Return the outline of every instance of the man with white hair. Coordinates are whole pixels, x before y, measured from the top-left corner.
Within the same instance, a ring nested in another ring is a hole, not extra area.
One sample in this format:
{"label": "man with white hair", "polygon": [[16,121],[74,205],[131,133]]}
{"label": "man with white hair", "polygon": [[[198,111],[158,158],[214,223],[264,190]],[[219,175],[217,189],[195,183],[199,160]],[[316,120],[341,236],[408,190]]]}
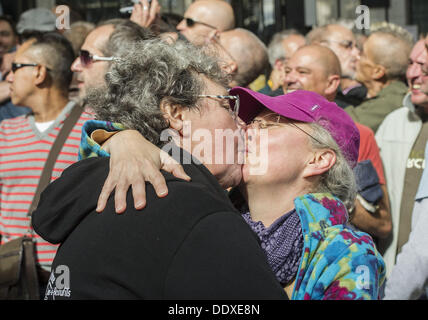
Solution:
{"label": "man with white hair", "polygon": [[370,127],[375,133],[381,123],[389,113],[399,108],[402,100],[408,91],[406,86],[402,81],[405,75],[412,44],[408,40],[398,33],[392,30],[388,31],[385,30],[372,33],[364,44],[360,59],[357,65],[357,72],[356,79],[364,84],[368,88],[367,100],[356,107],[350,106],[345,109],[354,120]]}
{"label": "man with white hair", "polygon": [[293,29],[288,29],[275,34],[268,46],[268,52],[269,62],[272,68],[272,71],[265,87],[258,91],[268,95],[277,96],[284,93],[281,87],[283,82],[285,65],[287,61],[296,51],[298,49],[306,44],[306,40],[300,33]]}
{"label": "man with white hair", "polygon": [[330,24],[325,26],[319,27],[314,29],[308,33],[307,38],[309,43],[324,45],[333,51],[339,59],[342,72],[340,86],[337,93],[335,101],[340,107],[344,108],[350,105],[355,106],[361,104],[366,97],[367,93],[367,89],[356,80],[356,67],[359,57],[360,52],[356,44],[356,38],[350,29],[338,24]]}

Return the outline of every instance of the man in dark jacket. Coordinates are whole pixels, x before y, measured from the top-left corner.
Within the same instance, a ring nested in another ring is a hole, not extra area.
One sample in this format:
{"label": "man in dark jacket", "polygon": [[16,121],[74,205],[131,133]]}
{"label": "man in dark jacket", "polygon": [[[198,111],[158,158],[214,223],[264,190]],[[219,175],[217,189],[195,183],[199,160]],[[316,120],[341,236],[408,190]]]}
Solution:
{"label": "man in dark jacket", "polygon": [[[139,299],[282,299],[287,297],[269,267],[256,237],[235,210],[224,192],[224,188],[236,185],[241,180],[241,169],[238,163],[229,164],[223,161],[211,161],[207,148],[201,153],[199,140],[191,138],[196,134],[217,134],[214,142],[217,159],[220,143],[223,153],[232,146],[234,159],[238,156],[237,148],[240,144],[238,109],[232,110],[224,99],[236,99],[227,95],[224,79],[216,62],[191,46],[180,43],[169,45],[156,40],[149,41],[120,56],[126,63],[113,64],[107,79],[107,88],[93,91],[87,99],[100,118],[121,123],[129,128],[137,130],[152,142],[161,147],[165,139],[163,129],[174,129],[177,134],[174,141],[167,144],[173,157],[182,162],[192,182],[186,182],[164,173],[170,192],[166,198],[158,198],[150,184],[147,189],[147,206],[143,212],[136,212],[131,195],[127,197],[127,210],[121,216],[115,213],[113,197],[102,214],[96,214],[97,199],[109,171],[109,158],[99,158],[84,160],[72,166],[43,193],[38,209],[33,215],[33,225],[38,234],[48,241],[61,244],[54,262],[46,294],[47,299],[71,298],[76,299]],[[223,146],[223,139],[217,139],[220,128],[234,145]],[[124,113],[123,101],[128,102]]]}

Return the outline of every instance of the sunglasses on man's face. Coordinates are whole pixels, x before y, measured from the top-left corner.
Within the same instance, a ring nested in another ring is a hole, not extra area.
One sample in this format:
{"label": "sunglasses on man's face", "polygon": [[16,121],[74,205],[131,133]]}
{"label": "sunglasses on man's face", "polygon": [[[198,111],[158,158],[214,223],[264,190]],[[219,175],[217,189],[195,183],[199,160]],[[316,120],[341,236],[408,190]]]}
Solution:
{"label": "sunglasses on man's face", "polygon": [[214,29],[218,29],[217,28],[213,26],[203,22],[197,21],[193,19],[189,18],[182,18],[185,20],[186,24],[188,27],[192,27],[196,24],[200,24]]}
{"label": "sunglasses on man's face", "polygon": [[80,56],[79,54],[80,61],[83,67],[86,67],[92,64],[93,62],[98,61],[116,61],[119,59],[115,57],[103,57],[95,55],[92,55],[89,51],[85,50],[80,50]]}
{"label": "sunglasses on man's face", "polygon": [[29,63],[25,64],[27,63],[12,63],[12,67],[11,69],[14,74],[18,69],[25,67],[34,67],[38,66],[38,64],[32,63],[31,64]]}

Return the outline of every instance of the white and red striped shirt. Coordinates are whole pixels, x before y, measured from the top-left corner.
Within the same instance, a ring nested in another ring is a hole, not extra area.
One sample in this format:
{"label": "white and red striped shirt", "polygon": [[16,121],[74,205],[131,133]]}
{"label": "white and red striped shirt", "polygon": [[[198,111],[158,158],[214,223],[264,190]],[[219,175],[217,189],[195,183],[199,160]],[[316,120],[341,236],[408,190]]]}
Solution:
{"label": "white and red striped shirt", "polygon": [[[55,139],[63,125],[64,120],[74,106],[74,102],[69,102],[59,116],[46,131],[38,132],[33,115],[24,115],[16,118],[4,120],[0,124],[0,232],[2,244],[18,237],[28,234],[28,228],[30,220],[27,214],[36,190],[43,168]],[[91,113],[83,112],[66,141],[60,153],[53,169],[51,181],[57,179],[67,167],[77,161],[82,127],[85,121],[95,119]],[[38,263],[45,269],[49,270],[58,246],[50,244],[36,234],[36,246]]]}

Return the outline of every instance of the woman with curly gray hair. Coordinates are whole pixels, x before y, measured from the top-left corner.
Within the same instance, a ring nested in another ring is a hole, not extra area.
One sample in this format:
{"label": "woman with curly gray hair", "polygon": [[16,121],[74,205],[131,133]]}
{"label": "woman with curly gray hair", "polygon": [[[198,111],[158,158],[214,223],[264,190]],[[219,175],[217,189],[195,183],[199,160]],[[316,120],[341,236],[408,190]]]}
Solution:
{"label": "woman with curly gray hair", "polygon": [[[300,90],[279,97],[271,97],[243,88],[238,87],[230,90],[230,94],[238,96],[240,100],[239,117],[247,123],[247,157],[242,169],[242,182],[239,189],[245,203],[237,201],[237,188],[230,195],[245,221],[259,237],[269,263],[278,280],[291,299],[378,299],[385,272],[384,263],[370,235],[350,227],[348,209],[355,203],[356,189],[352,168],[357,163],[359,146],[359,131],[350,117],[335,104],[313,92]],[[116,147],[121,138],[111,145],[112,154],[117,151]],[[144,142],[140,148],[146,148]]]}
{"label": "woman with curly gray hair", "polygon": [[[162,131],[167,128],[176,130],[175,144],[171,143],[171,154],[191,160],[183,166],[193,181],[187,182],[168,174],[164,174],[171,192],[170,197],[158,198],[152,188],[147,193],[148,203],[144,215],[140,215],[131,205],[124,215],[116,215],[113,201],[109,201],[105,214],[95,214],[97,199],[109,170],[109,158],[93,157],[81,161],[70,167],[44,191],[38,209],[32,214],[32,223],[37,233],[50,243],[61,243],[52,266],[51,280],[46,291],[46,299],[286,299],[286,295],[272,273],[255,236],[235,211],[223,189],[237,184],[241,179],[240,165],[234,163],[217,163],[198,158],[202,163],[193,159],[198,142],[194,140],[186,141],[188,135],[193,135],[199,130],[214,136],[217,130],[223,130],[234,144],[238,144],[240,124],[235,112],[224,100],[233,99],[222,84],[224,79],[215,60],[207,57],[194,47],[179,43],[169,45],[158,40],[139,42],[115,60],[106,76],[106,87],[90,92],[88,99],[98,116],[111,121],[122,122],[120,126],[145,135],[158,146],[163,146]],[[65,265],[72,278],[64,287],[57,279],[65,278],[57,274]],[[223,136],[213,140],[216,147],[223,148]],[[105,124],[105,128],[116,127],[113,123],[94,121],[92,125]],[[89,137],[83,136],[84,142],[94,146]],[[192,128],[186,128],[186,123],[190,123]]]}
{"label": "woman with curly gray hair", "polygon": [[[352,170],[358,159],[359,132],[351,118],[341,109],[316,93],[300,90],[279,97],[271,97],[243,88],[238,87],[230,90],[228,98],[236,102],[224,107],[236,112],[228,114],[229,120],[245,121],[248,125],[247,133],[246,161],[242,168],[242,183],[238,186],[246,205],[240,208],[243,219],[258,236],[270,267],[274,272],[278,281],[291,299],[377,299],[384,276],[384,264],[370,236],[351,227],[348,223],[348,207],[355,202],[355,183]],[[210,74],[204,64],[192,65],[199,60],[196,51],[186,58],[168,61],[169,66],[158,64],[143,73],[144,51],[137,65],[117,64],[107,76],[107,91],[103,95],[94,95],[99,104],[98,115],[115,122],[122,121],[125,128],[136,129],[139,133],[146,134],[151,142],[162,145],[145,127],[147,121],[152,129],[154,118],[165,119],[166,123],[162,124],[154,131],[158,132],[165,127],[175,128],[179,134],[178,144],[182,147],[185,135],[182,120],[190,120],[193,128],[187,135],[192,137],[198,129],[208,129],[212,138],[217,136],[212,127],[232,129],[226,126],[227,119],[213,109],[207,109],[207,101],[226,99],[225,89],[211,81],[204,81],[205,87],[193,86],[186,72],[198,74],[194,79],[203,79]],[[110,152],[138,163],[131,153],[139,155],[139,150],[147,149],[147,142],[139,143],[141,136],[131,136],[126,130],[110,139]],[[163,85],[173,82],[178,90],[191,87],[200,99],[193,107],[189,99],[186,113],[177,107],[179,100],[172,100],[177,91],[163,90]],[[233,176],[215,175],[213,168],[225,167],[224,157],[215,158],[214,163],[202,162],[217,178],[223,188],[231,187],[237,184],[239,175]],[[153,98],[153,105],[148,98],[138,98],[139,103],[134,103],[133,98],[162,91],[162,96]],[[133,68],[144,81],[140,85],[129,75]],[[141,120],[137,111],[142,108],[154,111],[141,112],[152,115]],[[199,139],[191,139],[190,152],[195,153]],[[95,128],[108,128],[109,123],[95,123]],[[152,205],[153,197],[142,215],[148,214]],[[89,150],[102,156],[104,152],[97,152],[90,143]],[[205,207],[210,209],[215,203],[206,200]],[[122,88],[124,82],[131,82],[130,88]],[[158,157],[160,152],[156,151],[150,157]],[[218,146],[219,141],[215,137],[213,146]],[[144,181],[137,173],[134,178]],[[157,51],[160,58],[165,51]],[[175,197],[173,189],[168,197]],[[128,172],[134,166],[127,164]],[[180,72],[173,71],[181,66]],[[137,147],[129,147],[135,142]],[[118,188],[115,195],[122,191]],[[237,168],[235,163],[230,167]]]}

